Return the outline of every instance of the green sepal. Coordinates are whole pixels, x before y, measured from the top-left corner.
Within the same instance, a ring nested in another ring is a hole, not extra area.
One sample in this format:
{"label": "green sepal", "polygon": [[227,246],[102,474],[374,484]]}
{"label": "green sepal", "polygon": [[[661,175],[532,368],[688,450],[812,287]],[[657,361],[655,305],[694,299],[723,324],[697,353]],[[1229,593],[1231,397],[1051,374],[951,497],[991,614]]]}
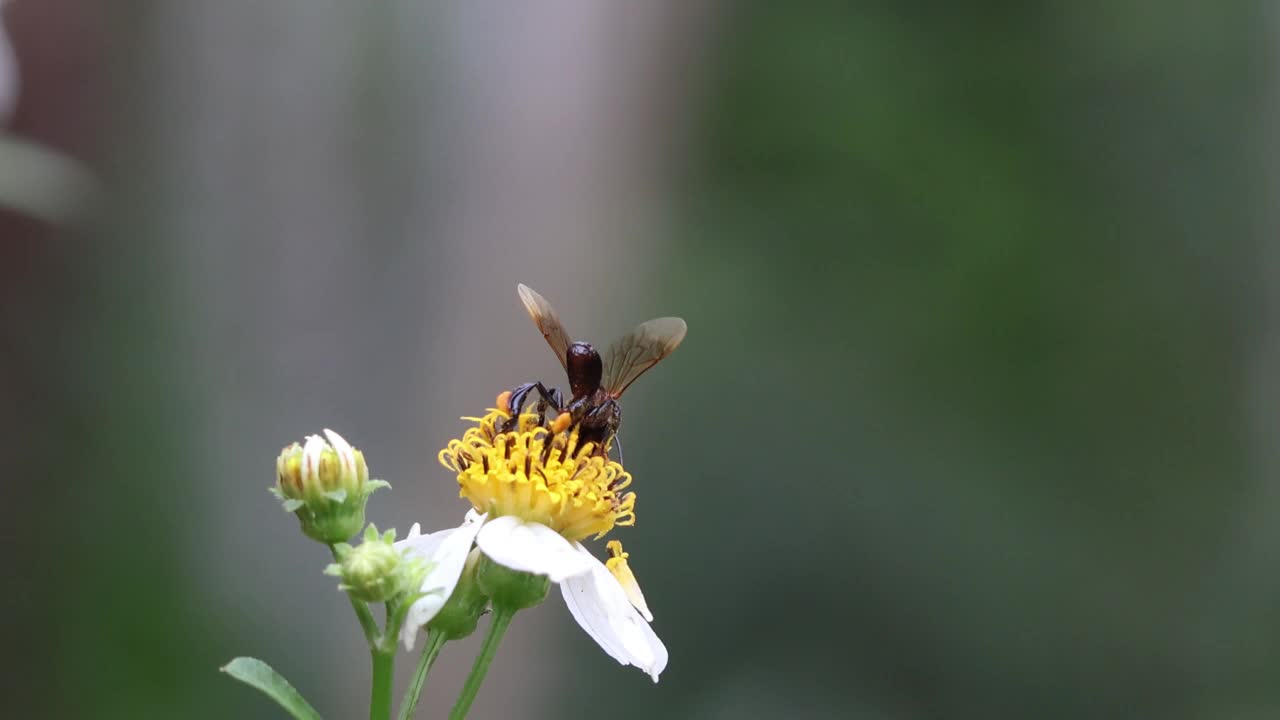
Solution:
{"label": "green sepal", "polygon": [[305,502],[300,499],[286,497],[277,486],[268,487],[268,491],[281,502],[282,508],[285,512],[294,513],[305,505]]}
{"label": "green sepal", "polygon": [[545,575],[537,575],[512,569],[493,561],[486,556],[481,555],[476,574],[477,581],[480,591],[489,596],[495,608],[502,608],[511,612],[536,606],[546,599],[550,585],[550,579]]}
{"label": "green sepal", "polygon": [[438,612],[425,626],[424,630],[441,633],[451,641],[467,637],[475,631],[478,620],[486,611],[489,603],[489,598],[480,587],[477,581],[477,572],[482,554],[478,548],[473,548],[469,554],[463,571],[452,593]]}
{"label": "green sepal", "polygon": [[472,583],[471,591],[455,592],[446,601],[443,607],[427,624],[426,629],[442,632],[451,640],[458,640],[469,636],[474,633],[479,619],[487,610],[489,598]]}
{"label": "green sepal", "polygon": [[255,658],[245,657],[237,657],[220,669],[224,673],[262,692],[278,704],[293,717],[299,720],[320,720],[321,716],[286,679],[264,662]]}
{"label": "green sepal", "polygon": [[330,545],[344,543],[357,534],[365,524],[365,500],[361,498],[339,503],[326,499],[316,505],[303,505],[294,510],[304,534],[320,542]]}

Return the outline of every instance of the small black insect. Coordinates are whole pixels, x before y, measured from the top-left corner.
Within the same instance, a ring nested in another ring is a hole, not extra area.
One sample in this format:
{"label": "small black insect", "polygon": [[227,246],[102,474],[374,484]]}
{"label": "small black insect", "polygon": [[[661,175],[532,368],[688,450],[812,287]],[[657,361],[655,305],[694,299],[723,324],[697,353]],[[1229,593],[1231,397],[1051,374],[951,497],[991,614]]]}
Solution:
{"label": "small black insect", "polygon": [[540,415],[548,406],[561,414],[556,423],[567,426],[578,425],[581,440],[595,442],[602,455],[617,432],[622,417],[618,399],[637,378],[673,352],[685,337],[687,325],[682,318],[666,317],[646,321],[613,343],[602,357],[590,343],[572,341],[551,304],[531,288],[520,283],[518,293],[526,309],[566,371],[571,397],[566,404],[559,389],[549,389],[541,382],[526,383],[511,391],[508,408],[512,414],[507,430],[514,424],[530,394],[536,391],[539,396]]}

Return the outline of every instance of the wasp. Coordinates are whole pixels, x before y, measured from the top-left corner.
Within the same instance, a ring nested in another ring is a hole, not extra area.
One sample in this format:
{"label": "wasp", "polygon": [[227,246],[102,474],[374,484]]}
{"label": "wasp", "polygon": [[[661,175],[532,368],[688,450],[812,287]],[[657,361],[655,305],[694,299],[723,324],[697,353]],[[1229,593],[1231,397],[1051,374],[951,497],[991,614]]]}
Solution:
{"label": "wasp", "polygon": [[539,294],[524,284],[518,284],[518,293],[529,315],[561,363],[567,375],[570,397],[566,403],[559,389],[546,387],[542,382],[525,383],[510,391],[507,407],[513,416],[507,422],[507,431],[514,425],[531,393],[538,393],[540,422],[548,406],[559,414],[552,426],[557,432],[577,424],[580,440],[595,442],[600,454],[605,454],[621,423],[621,410],[618,400],[635,380],[674,351],[686,336],[687,324],[682,318],[662,317],[642,323],[609,346],[603,357],[590,343],[572,340],[551,304]]}

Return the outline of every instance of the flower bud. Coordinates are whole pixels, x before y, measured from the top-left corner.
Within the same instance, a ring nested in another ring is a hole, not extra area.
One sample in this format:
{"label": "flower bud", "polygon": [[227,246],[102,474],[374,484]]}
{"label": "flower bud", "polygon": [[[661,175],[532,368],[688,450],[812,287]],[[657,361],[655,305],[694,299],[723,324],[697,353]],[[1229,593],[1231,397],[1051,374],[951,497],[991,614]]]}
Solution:
{"label": "flower bud", "polygon": [[364,524],[364,509],[369,494],[387,483],[369,479],[367,466],[362,453],[354,448],[335,432],[325,429],[327,440],[317,435],[309,436],[304,444],[294,443],[283,449],[277,460],[277,484],[271,491],[282,501],[284,509],[297,515],[305,535],[327,544],[343,542],[355,535]]}
{"label": "flower bud", "polygon": [[550,585],[550,579],[545,575],[536,575],[506,567],[482,555],[477,570],[477,583],[481,591],[492,599],[493,607],[513,611],[533,607],[539,604],[546,598]]}
{"label": "flower bud", "polygon": [[480,588],[477,577],[477,573],[482,555],[477,547],[468,556],[463,572],[453,592],[438,613],[426,624],[429,629],[440,631],[451,640],[461,639],[474,633],[479,618],[484,612],[490,599]]}
{"label": "flower bud", "polygon": [[354,547],[342,542],[334,546],[338,562],[327,567],[325,573],[341,578],[338,588],[365,602],[385,602],[415,587],[420,582],[423,568],[420,563],[404,558],[399,550],[393,546],[395,531],[390,530],[380,537],[375,526],[371,525],[365,531],[363,541],[359,546]]}

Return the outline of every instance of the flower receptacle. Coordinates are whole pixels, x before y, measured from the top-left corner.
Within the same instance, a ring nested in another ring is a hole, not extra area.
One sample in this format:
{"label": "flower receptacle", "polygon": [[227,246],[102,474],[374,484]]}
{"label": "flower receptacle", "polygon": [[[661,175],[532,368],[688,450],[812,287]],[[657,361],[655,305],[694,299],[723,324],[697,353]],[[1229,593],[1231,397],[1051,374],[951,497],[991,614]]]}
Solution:
{"label": "flower receptacle", "polygon": [[545,575],[537,575],[512,569],[502,565],[481,554],[476,574],[480,590],[490,597],[495,608],[513,611],[533,607],[541,603],[547,596],[550,586],[550,579]]}

